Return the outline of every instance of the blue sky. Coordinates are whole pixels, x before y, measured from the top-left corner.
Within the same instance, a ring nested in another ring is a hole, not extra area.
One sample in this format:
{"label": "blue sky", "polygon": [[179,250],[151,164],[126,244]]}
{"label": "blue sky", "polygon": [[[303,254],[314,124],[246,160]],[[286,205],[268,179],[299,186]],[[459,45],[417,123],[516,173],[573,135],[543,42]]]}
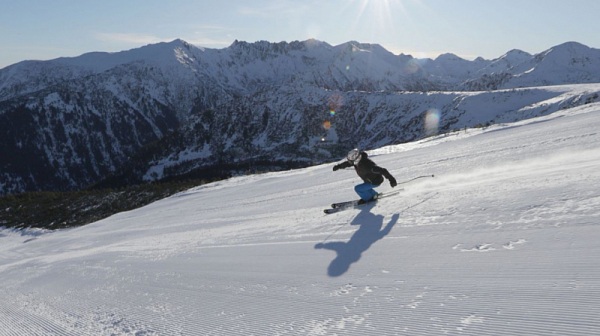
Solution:
{"label": "blue sky", "polygon": [[366,43],[377,43],[395,54],[404,53],[420,58],[437,56],[442,53],[451,52],[469,60],[481,55],[487,59],[493,59],[512,49],[520,49],[533,54],[568,41],[576,41],[594,48],[600,48],[600,0],[336,0],[180,0],[166,1],[144,0],[51,0],[0,0],[0,68],[27,59],[45,60],[63,56],[74,56],[93,51],[121,51],[153,43],[180,38],[194,44],[212,48],[228,47],[235,39],[250,42],[265,40],[272,42],[303,40],[314,38],[335,45],[353,40]]}

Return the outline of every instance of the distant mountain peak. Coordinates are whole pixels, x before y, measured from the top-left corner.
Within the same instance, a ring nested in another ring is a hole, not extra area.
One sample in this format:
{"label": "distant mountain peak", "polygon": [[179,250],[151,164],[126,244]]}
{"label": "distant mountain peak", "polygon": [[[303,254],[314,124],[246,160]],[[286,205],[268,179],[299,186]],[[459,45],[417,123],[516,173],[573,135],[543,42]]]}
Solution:
{"label": "distant mountain peak", "polygon": [[578,42],[573,41],[569,41],[558,45],[553,48],[554,49],[566,48],[573,49],[588,50],[592,48]]}
{"label": "distant mountain peak", "polygon": [[466,60],[460,57],[455,54],[451,53],[443,53],[445,54],[441,54],[434,60],[437,61],[466,61]]}
{"label": "distant mountain peak", "polygon": [[532,55],[528,53],[518,49],[513,49],[496,59],[492,60],[492,64],[496,64],[501,62],[505,63],[509,67],[523,62],[527,60],[531,59]]}
{"label": "distant mountain peak", "polygon": [[284,54],[294,50],[299,50],[303,51],[320,47],[327,44],[324,42],[312,39],[300,42],[301,41],[284,42],[286,41],[278,42],[271,42],[264,40],[262,40],[251,43],[244,41],[240,41],[236,39],[227,49],[235,51],[239,53],[255,51],[253,52],[270,52],[278,54]]}
{"label": "distant mountain peak", "polygon": [[538,62],[547,61],[564,64],[585,63],[591,62],[592,59],[596,60],[600,60],[600,50],[591,48],[578,42],[567,42],[553,47],[547,50],[535,55],[535,60]]}
{"label": "distant mountain peak", "polygon": [[318,40],[314,38],[311,38],[301,42],[309,46],[316,46],[329,45],[325,42],[320,40]]}
{"label": "distant mountain peak", "polygon": [[336,46],[336,48],[354,48],[355,52],[357,50],[372,51],[379,50],[383,50],[388,51],[379,44],[365,43],[363,43],[353,40],[345,43],[339,44],[341,45]]}
{"label": "distant mountain peak", "polygon": [[530,56],[532,55],[522,50],[518,49],[513,49],[509,51],[504,55],[507,56],[518,55],[520,56],[525,55]]}
{"label": "distant mountain peak", "polygon": [[179,38],[176,39],[168,43],[173,44],[171,43],[179,44],[188,44],[188,42],[186,42],[186,41]]}

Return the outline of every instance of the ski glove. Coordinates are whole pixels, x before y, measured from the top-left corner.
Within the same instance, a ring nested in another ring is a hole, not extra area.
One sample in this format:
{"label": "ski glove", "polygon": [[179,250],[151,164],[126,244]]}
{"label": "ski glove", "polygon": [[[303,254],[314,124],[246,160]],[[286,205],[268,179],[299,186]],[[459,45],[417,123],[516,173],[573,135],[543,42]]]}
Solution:
{"label": "ski glove", "polygon": [[333,167],[333,171],[338,171],[336,170],[342,169],[338,166],[340,165],[336,165]]}
{"label": "ski glove", "polygon": [[396,178],[390,177],[389,180],[391,187],[393,188],[397,185],[397,181],[394,179]]}

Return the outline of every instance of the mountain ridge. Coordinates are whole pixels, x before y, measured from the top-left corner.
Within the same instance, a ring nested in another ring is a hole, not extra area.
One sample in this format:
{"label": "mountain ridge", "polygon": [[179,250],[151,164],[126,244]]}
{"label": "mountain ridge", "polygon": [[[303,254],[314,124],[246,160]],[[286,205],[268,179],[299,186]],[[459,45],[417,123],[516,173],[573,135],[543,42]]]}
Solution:
{"label": "mountain ridge", "polygon": [[[562,44],[534,56],[514,49],[495,60],[465,60],[449,54],[436,60],[420,60],[408,55],[394,55],[379,45],[351,41],[335,46],[316,40],[271,43],[235,41],[225,49],[199,48],[179,39],[115,53],[87,53],[78,57],[41,61],[25,61],[0,70],[0,135],[5,140],[1,148],[7,155],[0,159],[0,194],[34,190],[60,190],[77,188],[96,183],[128,166],[137,166],[129,162],[141,148],[174,132],[180,146],[157,149],[161,154],[142,164],[145,170],[135,174],[138,180],[152,180],[153,174],[165,178],[164,169],[187,174],[194,169],[207,169],[212,165],[270,159],[277,161],[316,163],[339,158],[348,146],[372,147],[418,139],[427,135],[422,124],[427,110],[437,110],[440,115],[439,132],[498,121],[498,116],[480,110],[485,91],[572,84],[600,82],[600,51],[573,42]],[[576,95],[580,103],[595,101],[596,87],[590,87],[588,93],[575,88],[572,94],[551,89],[527,104],[539,103],[551,97],[562,96],[570,105]],[[511,102],[512,119],[520,117],[520,95],[538,95],[539,89],[521,89],[513,93],[499,92],[498,97]],[[535,113],[548,113],[559,108],[559,103],[552,103]],[[502,104],[493,101],[489,102],[501,115]],[[471,101],[475,108],[464,108]]]}

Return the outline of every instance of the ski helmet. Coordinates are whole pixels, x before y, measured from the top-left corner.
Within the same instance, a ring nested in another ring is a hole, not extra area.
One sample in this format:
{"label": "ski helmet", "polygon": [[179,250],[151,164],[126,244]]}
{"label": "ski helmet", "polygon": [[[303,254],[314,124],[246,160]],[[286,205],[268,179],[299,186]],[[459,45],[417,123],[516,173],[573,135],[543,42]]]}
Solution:
{"label": "ski helmet", "polygon": [[358,164],[362,156],[361,153],[361,151],[357,148],[353,149],[347,154],[347,160],[351,162],[356,165],[357,164]]}

